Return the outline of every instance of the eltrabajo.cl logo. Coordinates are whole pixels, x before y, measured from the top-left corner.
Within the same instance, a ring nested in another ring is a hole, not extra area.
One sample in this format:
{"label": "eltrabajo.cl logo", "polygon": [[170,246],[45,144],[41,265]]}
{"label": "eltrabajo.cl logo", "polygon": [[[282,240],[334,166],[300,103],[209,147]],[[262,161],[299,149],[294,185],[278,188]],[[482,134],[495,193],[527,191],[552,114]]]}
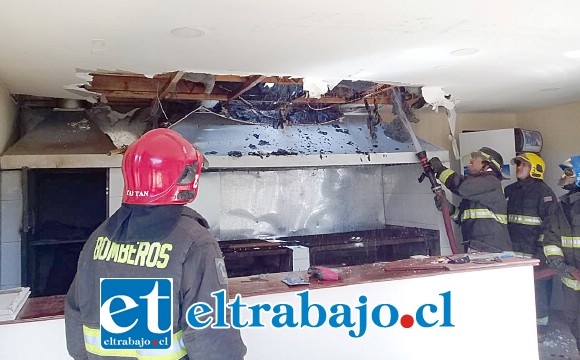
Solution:
{"label": "eltrabajo.cl logo", "polygon": [[152,349],[169,349],[172,345],[173,309],[172,305],[173,283],[172,278],[102,278],[100,284],[100,325],[101,345],[102,349],[122,349],[129,350]]}

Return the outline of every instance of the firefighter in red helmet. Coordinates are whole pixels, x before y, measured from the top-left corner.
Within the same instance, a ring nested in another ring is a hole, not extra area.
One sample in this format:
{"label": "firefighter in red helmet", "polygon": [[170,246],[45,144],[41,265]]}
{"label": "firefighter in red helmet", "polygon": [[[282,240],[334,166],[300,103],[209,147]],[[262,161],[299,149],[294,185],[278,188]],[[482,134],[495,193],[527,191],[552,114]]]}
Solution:
{"label": "firefighter in red helmet", "polygon": [[[227,275],[222,255],[216,239],[210,234],[207,221],[195,211],[184,205],[193,201],[197,193],[204,157],[196,148],[178,133],[169,129],[156,129],[148,132],[129,146],[123,157],[122,169],[124,181],[124,191],[121,208],[96,229],[86,242],[80,255],[76,275],[66,297],[65,316],[67,347],[70,355],[75,359],[100,359],[114,357],[118,359],[234,359],[243,359],[247,351],[238,329],[230,328],[217,329],[210,326],[203,329],[194,329],[188,326],[186,313],[191,304],[202,302],[213,303],[212,292],[227,290]],[[101,339],[102,323],[101,285],[102,279],[172,279],[172,299],[171,344],[168,348],[151,350],[131,349],[113,349],[104,347]]]}

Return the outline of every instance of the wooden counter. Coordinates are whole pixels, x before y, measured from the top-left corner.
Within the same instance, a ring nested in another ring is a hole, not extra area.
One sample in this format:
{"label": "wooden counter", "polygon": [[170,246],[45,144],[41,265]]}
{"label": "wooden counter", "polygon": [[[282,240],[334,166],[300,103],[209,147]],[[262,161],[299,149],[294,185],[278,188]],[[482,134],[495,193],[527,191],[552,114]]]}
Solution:
{"label": "wooden counter", "polygon": [[369,264],[337,268],[332,269],[339,273],[340,281],[320,281],[313,277],[309,278],[309,285],[288,286],[281,281],[287,276],[299,274],[304,280],[308,278],[306,271],[300,272],[266,274],[230,279],[229,286],[230,299],[239,293],[243,297],[298,291],[309,289],[318,289],[352,285],[417,277],[432,276],[448,272],[478,271],[484,269],[519,266],[535,266],[539,264],[538,259],[510,258],[504,258],[497,262],[481,263],[451,264],[440,263],[445,257],[432,257],[425,259],[408,259],[391,262]]}

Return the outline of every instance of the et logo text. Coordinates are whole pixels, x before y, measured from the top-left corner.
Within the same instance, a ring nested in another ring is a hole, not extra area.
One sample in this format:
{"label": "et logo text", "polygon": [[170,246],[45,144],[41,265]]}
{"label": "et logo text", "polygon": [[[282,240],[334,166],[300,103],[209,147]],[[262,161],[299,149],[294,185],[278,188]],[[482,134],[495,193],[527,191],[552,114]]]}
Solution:
{"label": "et logo text", "polygon": [[173,284],[171,278],[149,278],[145,279],[125,278],[101,278],[100,287],[100,322],[101,348],[108,349],[138,350],[145,349],[167,349],[172,347],[172,313],[173,309],[172,304]]}

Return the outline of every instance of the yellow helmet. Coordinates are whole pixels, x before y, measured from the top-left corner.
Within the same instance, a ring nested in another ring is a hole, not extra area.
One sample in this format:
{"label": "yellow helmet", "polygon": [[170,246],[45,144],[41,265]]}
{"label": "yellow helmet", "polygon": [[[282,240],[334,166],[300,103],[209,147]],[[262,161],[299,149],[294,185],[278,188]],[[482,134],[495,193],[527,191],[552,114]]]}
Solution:
{"label": "yellow helmet", "polygon": [[511,160],[512,164],[516,164],[522,161],[530,164],[530,177],[542,180],[544,179],[545,163],[543,159],[538,155],[534,153],[526,152],[518,155]]}

